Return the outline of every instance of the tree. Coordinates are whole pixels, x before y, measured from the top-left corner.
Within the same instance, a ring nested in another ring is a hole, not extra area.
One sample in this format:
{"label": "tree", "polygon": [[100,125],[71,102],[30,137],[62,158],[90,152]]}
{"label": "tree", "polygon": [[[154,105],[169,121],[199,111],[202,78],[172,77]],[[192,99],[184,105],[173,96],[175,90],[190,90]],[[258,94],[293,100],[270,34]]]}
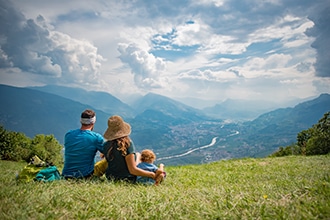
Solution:
{"label": "tree", "polygon": [[59,143],[53,135],[47,135],[39,134],[34,137],[31,144],[32,146],[32,151],[34,155],[38,155],[40,158],[46,162],[56,164],[63,163],[62,151],[63,147]]}
{"label": "tree", "polygon": [[63,162],[62,147],[53,135],[46,135],[40,134],[35,136],[32,140],[22,133],[17,132],[7,131],[0,125],[0,155],[2,160],[6,160],[17,161],[24,160],[29,162],[32,157],[36,155],[46,162],[56,164],[62,164]]}
{"label": "tree", "polygon": [[300,151],[300,147],[298,145],[294,144],[284,147],[281,146],[277,151],[270,155],[272,157],[280,157],[284,156],[297,155],[301,154]]}
{"label": "tree", "polygon": [[18,161],[23,160],[29,160],[30,156],[30,144],[31,142],[29,138],[22,133],[16,132],[6,131],[1,125],[0,128],[0,149],[1,159],[6,160]]}
{"label": "tree", "polygon": [[298,132],[297,139],[297,145],[299,146],[300,150],[300,154],[305,155],[306,155],[306,146],[308,141],[311,137],[312,134],[311,129],[307,129],[309,130],[304,130],[299,133]]}
{"label": "tree", "polygon": [[327,112],[318,122],[318,123],[314,125],[310,128],[302,131],[297,134],[297,144],[285,147],[280,147],[279,150],[269,156],[283,156],[292,154],[295,155],[315,155],[328,154],[330,151],[330,112]]}
{"label": "tree", "polygon": [[330,112],[327,112],[319,121],[317,124],[312,127],[309,131],[311,135],[306,144],[306,155],[327,154],[330,152]]}

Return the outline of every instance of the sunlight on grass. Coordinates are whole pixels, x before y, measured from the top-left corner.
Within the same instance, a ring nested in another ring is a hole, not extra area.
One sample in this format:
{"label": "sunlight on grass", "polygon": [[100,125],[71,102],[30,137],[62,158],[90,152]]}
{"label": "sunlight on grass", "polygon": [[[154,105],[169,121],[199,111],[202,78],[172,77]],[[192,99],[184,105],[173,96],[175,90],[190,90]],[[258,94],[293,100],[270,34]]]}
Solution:
{"label": "sunlight on grass", "polygon": [[164,183],[158,187],[153,186],[131,185],[123,183],[115,183],[104,180],[86,181],[67,181],[63,180],[50,183],[17,183],[14,176],[26,164],[4,161],[0,161],[0,168],[4,171],[1,177],[0,202],[0,219],[330,219],[330,180],[329,175],[330,165],[328,156],[300,157],[292,157],[252,159],[239,159],[215,162],[210,164],[167,167],[167,177]]}

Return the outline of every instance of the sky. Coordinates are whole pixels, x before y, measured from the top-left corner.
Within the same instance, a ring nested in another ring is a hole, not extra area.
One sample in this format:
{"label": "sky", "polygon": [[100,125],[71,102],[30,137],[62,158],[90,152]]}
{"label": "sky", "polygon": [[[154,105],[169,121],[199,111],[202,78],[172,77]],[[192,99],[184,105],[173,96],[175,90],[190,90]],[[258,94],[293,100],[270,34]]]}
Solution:
{"label": "sky", "polygon": [[330,93],[330,1],[326,0],[166,0],[159,1],[125,0],[112,1],[64,0],[0,0],[0,84],[4,84],[22,87],[29,86],[55,85],[82,88],[88,90],[108,92],[125,102],[131,96],[144,95],[150,92],[176,99],[190,98],[195,108],[204,105],[197,100],[207,100],[213,103],[229,99],[252,100],[268,100],[278,103],[283,103],[293,99],[315,97],[322,93]]}

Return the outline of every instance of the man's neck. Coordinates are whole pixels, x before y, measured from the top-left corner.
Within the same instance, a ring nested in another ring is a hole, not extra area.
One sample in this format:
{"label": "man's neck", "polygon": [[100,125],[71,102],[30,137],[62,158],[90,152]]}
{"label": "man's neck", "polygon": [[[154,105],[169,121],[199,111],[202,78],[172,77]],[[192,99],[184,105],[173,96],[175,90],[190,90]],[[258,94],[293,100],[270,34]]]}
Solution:
{"label": "man's neck", "polygon": [[81,128],[79,129],[84,130],[91,130],[92,132],[94,125],[92,124],[90,125],[81,125]]}

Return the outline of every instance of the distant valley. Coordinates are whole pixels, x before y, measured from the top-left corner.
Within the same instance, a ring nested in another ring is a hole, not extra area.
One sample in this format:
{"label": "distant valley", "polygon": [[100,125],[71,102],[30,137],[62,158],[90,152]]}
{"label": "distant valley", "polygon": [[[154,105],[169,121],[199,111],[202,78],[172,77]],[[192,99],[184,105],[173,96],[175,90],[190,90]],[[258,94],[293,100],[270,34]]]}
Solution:
{"label": "distant valley", "polygon": [[[248,116],[255,119],[247,121],[245,116],[237,120],[227,120],[231,104],[227,103],[226,108],[219,106],[202,110],[194,108],[169,98],[151,93],[135,101],[134,105],[128,105],[110,94],[102,92],[91,92],[80,89],[54,86],[22,88],[0,85],[2,107],[0,111],[0,123],[5,129],[24,133],[31,138],[37,134],[53,134],[59,142],[63,144],[63,137],[67,130],[78,128],[80,113],[87,108],[93,108],[97,114],[97,122],[94,130],[102,134],[106,129],[108,117],[114,114],[120,115],[132,125],[131,137],[138,151],[146,148],[153,149],[157,154],[159,161],[170,165],[205,163],[224,159],[248,157],[259,157],[268,155],[274,151],[280,146],[285,146],[296,142],[297,133],[312,126],[330,109],[330,94],[323,94],[317,98],[297,104],[293,107],[281,108],[265,112],[267,108],[255,110],[251,108],[246,112],[261,112],[259,116]],[[236,104],[232,104],[233,108],[240,109]],[[208,147],[215,138],[215,143]]]}

